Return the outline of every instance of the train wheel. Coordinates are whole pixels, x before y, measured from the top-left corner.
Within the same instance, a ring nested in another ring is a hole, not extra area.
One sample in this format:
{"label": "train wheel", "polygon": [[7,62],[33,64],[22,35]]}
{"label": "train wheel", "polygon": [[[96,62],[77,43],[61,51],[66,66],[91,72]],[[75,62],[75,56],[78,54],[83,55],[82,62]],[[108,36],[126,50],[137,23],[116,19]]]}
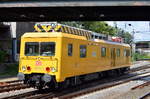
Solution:
{"label": "train wheel", "polygon": [[102,76],[103,74],[102,78],[107,77],[108,76],[108,72],[107,71],[103,71],[105,72],[102,72]]}
{"label": "train wheel", "polygon": [[56,84],[54,82],[50,82],[46,84],[50,90],[54,90],[56,88]]}
{"label": "train wheel", "polygon": [[120,75],[124,75],[127,70],[126,66],[125,68],[120,68],[119,70],[120,72],[119,71]]}
{"label": "train wheel", "polygon": [[103,79],[103,75],[104,76],[102,72],[100,72],[99,75],[100,80],[102,77]]}
{"label": "train wheel", "polygon": [[117,77],[118,75],[117,70],[112,70],[114,71],[114,75],[112,76]]}
{"label": "train wheel", "polygon": [[39,84],[41,83],[37,84],[36,83],[36,87],[38,90],[42,90],[43,88],[43,84]]}
{"label": "train wheel", "polygon": [[108,76],[112,77],[114,75],[114,71],[112,70],[111,70],[107,72]]}
{"label": "train wheel", "polygon": [[122,73],[121,69],[117,69],[117,74],[118,76],[122,75]]}
{"label": "train wheel", "polygon": [[57,88],[55,89],[59,90],[62,90],[68,87],[70,83],[70,80],[68,79],[63,82],[61,82],[57,84]]}

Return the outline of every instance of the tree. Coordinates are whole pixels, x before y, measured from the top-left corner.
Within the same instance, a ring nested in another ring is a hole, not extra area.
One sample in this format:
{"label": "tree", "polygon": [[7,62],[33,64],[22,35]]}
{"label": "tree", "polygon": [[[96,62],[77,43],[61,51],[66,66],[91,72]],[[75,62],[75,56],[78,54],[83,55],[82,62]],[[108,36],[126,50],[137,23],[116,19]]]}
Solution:
{"label": "tree", "polygon": [[126,43],[131,44],[132,40],[133,39],[131,34],[130,33],[123,30],[119,28],[117,28],[117,33],[114,35],[120,37],[124,39],[124,43]]}
{"label": "tree", "polygon": [[109,26],[106,22],[102,21],[72,21],[70,22],[61,22],[59,23],[75,27],[80,28],[87,30],[89,30],[95,32],[104,34],[114,36],[122,37],[124,40],[124,42],[130,44],[132,41],[132,35],[129,33],[121,29],[116,27],[115,25],[115,27]]}
{"label": "tree", "polygon": [[62,24],[66,24],[67,25],[76,27],[81,28],[95,32],[109,35],[115,35],[116,31],[117,30],[113,27],[108,25],[106,22],[102,21],[81,21],[83,22],[79,21],[73,21],[71,22],[61,22]]}
{"label": "tree", "polygon": [[63,21],[65,22],[59,22],[59,23],[70,26],[80,28],[84,28],[82,26],[82,22],[75,21],[67,22]]}

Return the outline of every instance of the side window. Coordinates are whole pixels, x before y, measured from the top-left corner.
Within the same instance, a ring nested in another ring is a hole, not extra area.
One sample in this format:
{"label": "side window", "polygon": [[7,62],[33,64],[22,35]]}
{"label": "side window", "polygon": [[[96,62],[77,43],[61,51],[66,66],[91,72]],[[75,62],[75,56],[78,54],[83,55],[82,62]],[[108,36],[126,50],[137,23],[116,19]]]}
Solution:
{"label": "side window", "polygon": [[80,45],[80,56],[81,58],[85,58],[86,57],[86,53],[87,49],[86,50],[86,45]]}
{"label": "side window", "polygon": [[124,51],[124,56],[128,55],[127,54],[127,51],[125,49]]}
{"label": "side window", "polygon": [[120,57],[120,49],[117,49],[117,56]]}
{"label": "side window", "polygon": [[101,56],[104,57],[106,56],[106,49],[107,48],[103,47],[101,49]]}
{"label": "side window", "polygon": [[72,56],[73,51],[73,47],[72,44],[68,44],[68,56]]}
{"label": "side window", "polygon": [[130,56],[130,50],[127,50],[126,54],[127,52],[127,56]]}

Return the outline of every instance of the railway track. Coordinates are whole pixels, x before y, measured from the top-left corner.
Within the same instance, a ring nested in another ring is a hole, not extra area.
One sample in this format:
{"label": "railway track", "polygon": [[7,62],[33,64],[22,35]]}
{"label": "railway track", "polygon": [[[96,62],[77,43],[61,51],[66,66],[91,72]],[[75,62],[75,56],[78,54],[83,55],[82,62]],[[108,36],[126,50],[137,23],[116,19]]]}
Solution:
{"label": "railway track", "polygon": [[[85,84],[82,84],[76,87],[70,87],[66,89],[63,91],[55,91],[49,92],[51,91],[47,89],[40,91],[34,91],[22,94],[9,97],[3,98],[6,99],[14,99],[19,98],[34,99],[38,99],[43,98],[41,99],[45,98],[43,99],[52,98],[58,98],[62,99],[71,98],[85,94],[89,93],[103,89],[108,88],[119,85],[125,83],[129,82],[133,80],[140,79],[145,77],[150,76],[150,73],[146,72],[141,74],[135,75],[127,75],[116,78],[118,79],[111,78],[107,79],[103,79],[99,80],[91,81]],[[108,83],[109,82],[111,83]]]}
{"label": "railway track", "polygon": [[60,96],[59,99],[68,99],[79,96],[93,92],[104,89],[113,87],[119,85],[132,81],[138,79],[144,78],[150,76],[150,72],[148,75],[142,74],[146,76],[139,76],[141,77],[135,76],[134,76],[130,78],[122,80],[110,81],[112,83],[105,83],[91,88],[87,88],[84,90],[82,90],[68,94]]}
{"label": "railway track", "polygon": [[12,81],[0,82],[0,86],[8,85],[16,83],[21,83],[23,82],[19,80],[16,80]]}
{"label": "railway track", "polygon": [[[150,85],[150,81],[148,81],[144,83],[131,88],[131,90],[140,89],[144,88],[145,87]],[[149,99],[150,95],[150,92],[147,93],[141,97],[139,98],[142,99]]]}
{"label": "railway track", "polygon": [[13,81],[1,82],[0,83],[0,93],[5,92],[7,92],[17,90],[28,88],[30,87],[28,86],[23,84],[23,82],[18,80]]}
{"label": "railway track", "polygon": [[146,86],[149,86],[150,85],[150,81],[146,82],[140,85],[136,86],[130,89],[133,90],[134,90],[138,88],[142,88]]}
{"label": "railway track", "polygon": [[[139,79],[143,77],[135,77],[138,75],[143,75],[149,72],[144,72],[141,74],[131,74],[138,71],[145,70],[150,68],[150,65],[146,65],[142,67],[135,68],[129,71],[130,74],[118,77],[117,79],[115,78],[102,79],[88,82],[86,84],[82,84],[74,88],[71,87],[66,89],[63,91],[57,92],[59,91],[52,91],[52,93],[49,89],[45,89],[41,91],[36,90],[34,91],[28,92],[21,94],[16,95],[9,97],[3,98],[6,99],[12,99],[23,98],[30,99],[51,98],[58,97],[62,99],[66,98],[70,98],[82,95],[83,94],[89,93],[94,91],[103,89],[111,87],[125,83],[126,83],[134,79]],[[0,85],[0,93],[5,92],[13,91],[14,90],[18,90],[22,89],[29,88],[29,86],[25,85],[20,81],[17,80],[15,81],[1,82]],[[112,83],[107,83],[110,82]],[[146,77],[145,75],[144,77]]]}
{"label": "railway track", "polygon": [[0,88],[0,93],[5,92],[7,92],[17,90],[28,88],[31,88],[27,85],[21,84],[14,84],[12,85],[4,86]]}
{"label": "railway track", "polygon": [[145,65],[140,67],[134,68],[133,68],[126,73],[129,73],[134,72],[142,70],[149,69],[150,67],[150,63],[149,65]]}
{"label": "railway track", "polygon": [[149,99],[150,95],[150,92],[146,94],[139,99]]}

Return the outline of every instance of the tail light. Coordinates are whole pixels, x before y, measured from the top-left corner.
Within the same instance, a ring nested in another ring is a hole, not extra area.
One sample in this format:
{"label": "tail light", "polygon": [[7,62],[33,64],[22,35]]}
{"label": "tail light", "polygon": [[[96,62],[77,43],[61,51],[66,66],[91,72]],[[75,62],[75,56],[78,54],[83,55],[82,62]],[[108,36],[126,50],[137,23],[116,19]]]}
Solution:
{"label": "tail light", "polygon": [[50,72],[50,68],[48,67],[46,67],[46,71],[49,72]]}
{"label": "tail light", "polygon": [[27,70],[30,71],[31,69],[30,65],[29,67],[28,65]]}

